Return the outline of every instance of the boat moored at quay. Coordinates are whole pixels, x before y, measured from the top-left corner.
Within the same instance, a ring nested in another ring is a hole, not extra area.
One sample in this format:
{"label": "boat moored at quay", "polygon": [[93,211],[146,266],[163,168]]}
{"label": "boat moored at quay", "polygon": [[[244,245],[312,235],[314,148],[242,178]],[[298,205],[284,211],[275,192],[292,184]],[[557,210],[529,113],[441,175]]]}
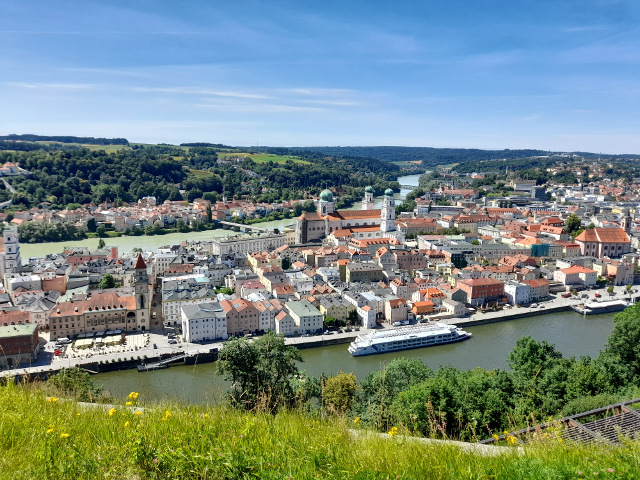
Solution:
{"label": "boat moored at quay", "polygon": [[593,302],[576,305],[570,307],[576,312],[585,315],[609,313],[610,312],[616,312],[624,310],[630,303],[625,300],[611,300],[609,301]]}
{"label": "boat moored at quay", "polygon": [[354,356],[358,356],[397,351],[450,343],[461,341],[468,338],[472,335],[456,326],[439,323],[429,323],[378,331],[358,336],[349,346],[348,351]]}

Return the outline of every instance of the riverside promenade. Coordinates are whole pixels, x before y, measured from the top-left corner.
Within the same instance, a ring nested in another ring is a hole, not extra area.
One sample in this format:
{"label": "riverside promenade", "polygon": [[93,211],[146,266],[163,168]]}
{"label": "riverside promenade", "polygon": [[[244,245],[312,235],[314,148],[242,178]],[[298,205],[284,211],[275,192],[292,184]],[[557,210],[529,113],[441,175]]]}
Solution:
{"label": "riverside promenade", "polygon": [[[38,361],[29,366],[0,371],[0,377],[6,377],[38,375],[45,377],[65,368],[77,366],[95,372],[97,363],[101,371],[133,368],[142,362],[149,363],[175,355],[186,354],[188,364],[200,362],[205,358],[211,362],[211,352],[223,348],[224,342],[201,344],[188,343],[178,340],[178,344],[170,345],[166,336],[161,333],[150,332],[145,334],[132,334],[127,336],[127,346],[122,349],[108,352],[67,351],[64,357],[53,356],[53,344],[48,343],[43,351],[39,353]],[[624,287],[615,287],[615,296],[610,296],[604,289],[587,291],[588,299],[581,298],[582,293],[576,298],[565,299],[559,296],[542,303],[536,308],[527,307],[511,308],[485,313],[476,313],[468,317],[440,319],[442,323],[454,324],[463,328],[512,320],[528,317],[539,316],[570,310],[571,306],[586,301],[594,301],[596,292],[601,295],[600,300],[629,298]],[[361,328],[357,331],[336,333],[329,335],[315,335],[308,337],[289,337],[285,339],[287,345],[294,345],[300,349],[319,348],[351,342],[359,335],[375,331]],[[384,323],[381,328],[395,328]],[[580,319],[580,314],[574,313],[576,320]]]}

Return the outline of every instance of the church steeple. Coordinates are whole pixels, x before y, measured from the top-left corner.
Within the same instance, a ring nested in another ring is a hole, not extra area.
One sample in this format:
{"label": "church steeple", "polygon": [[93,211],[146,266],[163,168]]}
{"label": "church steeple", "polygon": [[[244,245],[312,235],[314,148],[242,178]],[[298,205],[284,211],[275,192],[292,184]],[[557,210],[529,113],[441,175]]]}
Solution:
{"label": "church steeple", "polygon": [[318,213],[323,216],[329,214],[334,213],[335,209],[335,204],[332,190],[326,189],[320,193],[320,199],[318,203]]}
{"label": "church steeple", "polygon": [[393,196],[394,192],[390,189],[387,189],[384,194],[383,202],[381,212],[381,219],[380,230],[383,232],[389,232],[395,230],[395,202]]}
{"label": "church steeple", "polygon": [[135,266],[134,279],[134,288],[136,304],[136,329],[139,328],[143,331],[149,329],[149,308],[150,304],[149,293],[149,280],[147,270],[147,266],[141,254],[138,254]]}
{"label": "church steeple", "polygon": [[631,233],[632,221],[632,219],[629,208],[625,208],[623,211],[622,227],[628,235],[629,234]]}
{"label": "church steeple", "polygon": [[364,198],[362,204],[362,210],[370,210],[375,209],[374,192],[374,190],[372,186],[367,186],[365,189],[365,193]]}

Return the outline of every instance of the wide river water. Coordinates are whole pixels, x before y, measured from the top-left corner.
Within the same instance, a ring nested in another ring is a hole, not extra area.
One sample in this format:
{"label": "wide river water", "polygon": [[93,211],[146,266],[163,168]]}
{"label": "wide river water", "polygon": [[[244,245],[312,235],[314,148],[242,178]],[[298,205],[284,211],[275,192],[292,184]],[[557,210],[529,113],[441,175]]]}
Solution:
{"label": "wide river water", "polygon": [[[441,365],[451,365],[460,369],[471,369],[479,367],[487,369],[508,368],[507,359],[517,340],[525,336],[530,336],[539,341],[544,340],[554,345],[565,357],[587,355],[594,357],[602,350],[613,327],[612,314],[588,316],[582,316],[573,312],[561,312],[466,328],[474,335],[469,340],[458,343],[385,354],[360,357],[352,357],[347,350],[347,344],[301,350],[304,361],[298,366],[312,376],[321,374],[334,375],[342,371],[348,373],[353,372],[361,381],[369,372],[379,369],[385,364],[400,356],[421,359],[432,369],[436,369]],[[132,391],[140,392],[146,399],[175,400],[190,403],[214,403],[229,386],[216,372],[216,363],[194,366],[178,366],[152,372],[139,373],[136,369],[96,375],[93,379],[116,396],[123,397]]]}
{"label": "wide river water", "polygon": [[[507,368],[507,357],[518,339],[528,335],[538,340],[545,340],[553,344],[567,357],[585,355],[596,356],[604,346],[613,327],[612,314],[584,317],[572,312],[563,312],[467,328],[473,335],[471,339],[460,343],[387,354],[353,358],[347,351],[347,344],[302,350],[304,361],[299,367],[313,376],[323,373],[332,375],[341,371],[354,373],[361,379],[398,356],[420,359],[435,370],[440,365],[451,365],[460,369],[486,368]],[[120,371],[95,376],[94,380],[116,395],[125,396],[131,391],[138,391],[146,398],[174,400],[197,403],[214,402],[228,386],[215,370],[215,363],[189,367],[174,367],[153,372],[139,373],[135,370]],[[122,253],[131,251],[135,247],[152,250],[164,245],[176,244],[186,240],[209,240],[214,236],[223,236],[230,233],[224,229],[204,232],[178,233],[156,236],[126,237],[107,239],[107,245],[117,245]],[[61,253],[66,245],[82,246],[98,242],[94,239],[81,241],[21,245],[21,253],[24,260],[31,256],[42,256],[48,253]],[[260,223],[265,228],[282,228],[294,222],[289,220]],[[399,177],[400,184],[417,186],[419,175]],[[403,189],[397,198],[402,199],[409,191]],[[361,208],[358,202],[351,209]]]}

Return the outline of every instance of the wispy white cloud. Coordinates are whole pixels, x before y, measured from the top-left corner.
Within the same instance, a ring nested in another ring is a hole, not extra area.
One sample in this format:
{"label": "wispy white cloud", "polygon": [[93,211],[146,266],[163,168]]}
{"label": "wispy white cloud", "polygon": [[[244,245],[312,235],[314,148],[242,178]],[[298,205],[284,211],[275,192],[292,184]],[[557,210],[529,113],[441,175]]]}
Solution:
{"label": "wispy white cloud", "polygon": [[80,90],[87,90],[95,88],[98,85],[92,84],[64,83],[40,83],[18,82],[3,82],[3,84],[9,86],[19,88],[39,90],[50,89]]}
{"label": "wispy white cloud", "polygon": [[289,113],[312,112],[319,112],[326,111],[326,109],[318,107],[308,107],[292,105],[274,104],[257,104],[239,103],[233,104],[224,102],[226,103],[207,103],[193,104],[194,107],[220,111],[230,113]]}
{"label": "wispy white cloud", "polygon": [[363,107],[369,105],[362,103],[353,101],[349,101],[345,100],[344,101],[338,100],[324,100],[320,99],[316,100],[311,100],[307,99],[305,100],[301,100],[302,103],[314,104],[332,106],[357,107]]}
{"label": "wispy white cloud", "polygon": [[132,90],[137,92],[152,93],[168,93],[183,94],[198,95],[248,99],[270,99],[270,96],[262,94],[241,92],[204,89],[192,87],[132,87]]}

